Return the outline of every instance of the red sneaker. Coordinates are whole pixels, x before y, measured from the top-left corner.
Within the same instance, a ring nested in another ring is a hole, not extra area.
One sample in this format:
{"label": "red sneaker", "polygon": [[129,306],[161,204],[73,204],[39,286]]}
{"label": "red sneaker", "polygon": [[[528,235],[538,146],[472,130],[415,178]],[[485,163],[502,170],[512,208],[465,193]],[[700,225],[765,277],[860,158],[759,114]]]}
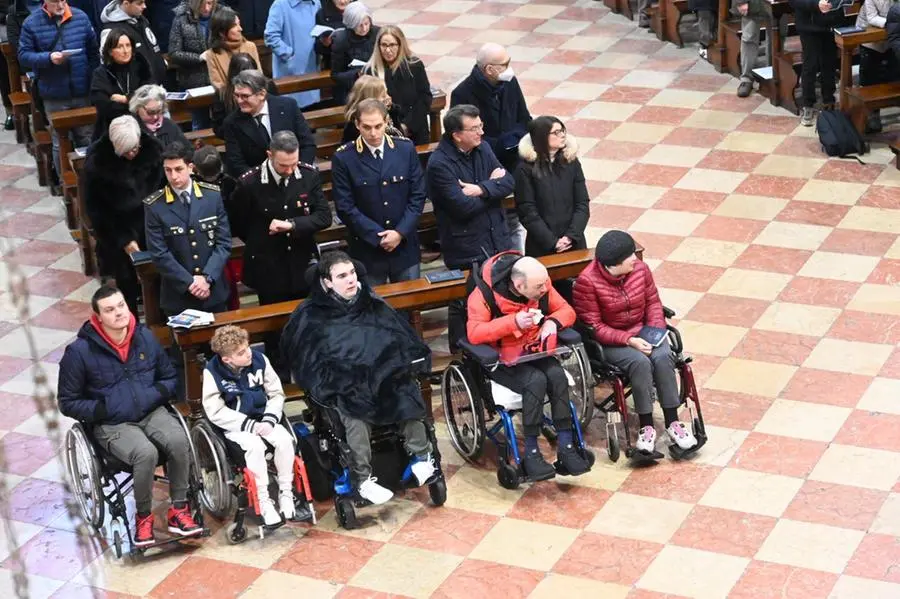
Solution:
{"label": "red sneaker", "polygon": [[154,516],[151,514],[144,517],[136,516],[136,520],[135,545],[138,547],[148,546],[156,542],[154,535]]}
{"label": "red sneaker", "polygon": [[169,532],[183,536],[192,536],[202,533],[202,528],[194,520],[191,514],[188,506],[178,509],[173,506],[169,508],[167,518]]}

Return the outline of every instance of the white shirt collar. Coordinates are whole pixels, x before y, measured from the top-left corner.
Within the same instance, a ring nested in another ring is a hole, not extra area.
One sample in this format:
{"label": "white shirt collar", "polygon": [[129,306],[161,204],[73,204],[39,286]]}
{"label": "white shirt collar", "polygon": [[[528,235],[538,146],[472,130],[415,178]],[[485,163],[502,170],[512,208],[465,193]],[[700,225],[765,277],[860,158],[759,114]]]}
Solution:
{"label": "white shirt collar", "polygon": [[383,158],[385,154],[384,150],[385,142],[385,138],[383,135],[381,143],[379,146],[373,146],[366,142],[364,138],[363,139],[364,144],[369,150],[372,155],[375,156],[375,151],[380,150],[381,157]]}

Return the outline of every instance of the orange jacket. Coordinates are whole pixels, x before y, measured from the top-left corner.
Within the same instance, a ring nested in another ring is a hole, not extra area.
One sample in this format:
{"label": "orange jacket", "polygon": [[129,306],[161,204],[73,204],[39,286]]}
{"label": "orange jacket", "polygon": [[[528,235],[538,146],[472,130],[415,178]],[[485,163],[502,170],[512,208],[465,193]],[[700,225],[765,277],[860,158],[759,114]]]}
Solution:
{"label": "orange jacket", "polygon": [[[548,282],[549,292],[546,301],[529,300],[516,294],[512,289],[510,274],[513,264],[522,256],[517,252],[511,251],[498,254],[486,261],[482,267],[482,278],[493,293],[494,300],[503,316],[494,319],[480,289],[476,287],[468,297],[467,306],[467,338],[470,343],[491,345],[498,350],[502,361],[511,362],[524,353],[532,353],[539,347],[541,327],[546,320],[555,320],[558,329],[573,326],[576,317],[573,309]],[[541,303],[546,303],[549,314],[544,314],[541,323],[524,329],[519,328],[515,316],[520,311],[540,308]],[[555,336],[547,342],[546,350],[556,347]]]}

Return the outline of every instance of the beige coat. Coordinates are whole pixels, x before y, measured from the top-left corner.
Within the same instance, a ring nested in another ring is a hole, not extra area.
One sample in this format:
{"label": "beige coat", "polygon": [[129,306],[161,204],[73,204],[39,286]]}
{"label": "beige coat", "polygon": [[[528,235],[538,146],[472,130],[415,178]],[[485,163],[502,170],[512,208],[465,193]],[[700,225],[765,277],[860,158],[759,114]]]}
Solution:
{"label": "beige coat", "polygon": [[[210,49],[203,52],[200,56],[206,61],[209,74],[210,83],[220,92],[225,86],[230,62],[233,52],[224,51],[214,52]],[[237,52],[247,53],[253,57],[257,64],[261,69],[260,60],[255,42],[245,40],[238,49]]]}

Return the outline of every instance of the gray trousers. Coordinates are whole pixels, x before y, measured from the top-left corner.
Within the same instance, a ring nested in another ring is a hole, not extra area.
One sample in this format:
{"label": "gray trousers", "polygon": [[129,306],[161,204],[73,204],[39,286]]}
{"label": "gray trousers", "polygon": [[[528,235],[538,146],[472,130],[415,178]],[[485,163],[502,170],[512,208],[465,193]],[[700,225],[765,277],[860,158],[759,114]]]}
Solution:
{"label": "gray trousers", "polygon": [[653,392],[655,386],[662,408],[674,408],[680,406],[680,401],[672,353],[667,339],[658,347],[654,348],[649,356],[629,346],[602,346],[606,360],[625,371],[630,379],[635,406],[638,414],[652,414]]}
{"label": "gray trousers", "polygon": [[741,71],[740,80],[752,82],[752,73],[759,53],[760,31],[760,21],[751,17],[746,16],[742,16],[741,21]]}
{"label": "gray trousers", "polygon": [[652,3],[652,0],[638,0],[637,4],[637,8],[639,24],[644,25],[649,24],[650,20],[648,10]]}
{"label": "gray trousers", "polygon": [[696,10],[698,22],[699,32],[699,42],[701,46],[708,47],[716,41],[717,27],[717,16],[715,12],[710,10]]}
{"label": "gray trousers", "polygon": [[[369,478],[372,474],[371,461],[372,456],[370,439],[371,425],[364,421],[350,417],[343,413],[338,412],[341,422],[345,429],[345,440],[350,450],[350,468],[354,481],[357,485]],[[424,423],[420,420],[408,420],[397,423],[404,438],[404,445],[407,452],[411,455],[424,459],[432,452],[432,446],[428,439]]]}
{"label": "gray trousers", "polygon": [[[52,127],[50,123],[50,115],[54,112],[89,106],[91,105],[88,97],[82,98],[54,99],[43,99],[44,108],[47,116],[48,126],[51,132],[52,142],[52,155],[57,175],[61,175],[60,165],[59,144],[59,138],[57,133]],[[85,147],[90,145],[93,132],[93,126],[88,125],[74,128],[72,132],[74,147]]]}
{"label": "gray trousers", "polygon": [[525,228],[521,223],[517,213],[515,210],[510,210],[506,212],[507,223],[510,235],[512,247],[511,249],[517,250],[523,254],[525,253],[525,242],[527,233]]}
{"label": "gray trousers", "polygon": [[152,506],[152,490],[155,470],[159,462],[159,450],[166,456],[166,469],[170,484],[170,497],[173,502],[185,501],[187,496],[190,455],[187,436],[177,418],[161,405],[138,422],[117,424],[102,424],[94,426],[93,433],[98,443],[112,455],[132,467],[134,495],[138,513],[150,513]]}

